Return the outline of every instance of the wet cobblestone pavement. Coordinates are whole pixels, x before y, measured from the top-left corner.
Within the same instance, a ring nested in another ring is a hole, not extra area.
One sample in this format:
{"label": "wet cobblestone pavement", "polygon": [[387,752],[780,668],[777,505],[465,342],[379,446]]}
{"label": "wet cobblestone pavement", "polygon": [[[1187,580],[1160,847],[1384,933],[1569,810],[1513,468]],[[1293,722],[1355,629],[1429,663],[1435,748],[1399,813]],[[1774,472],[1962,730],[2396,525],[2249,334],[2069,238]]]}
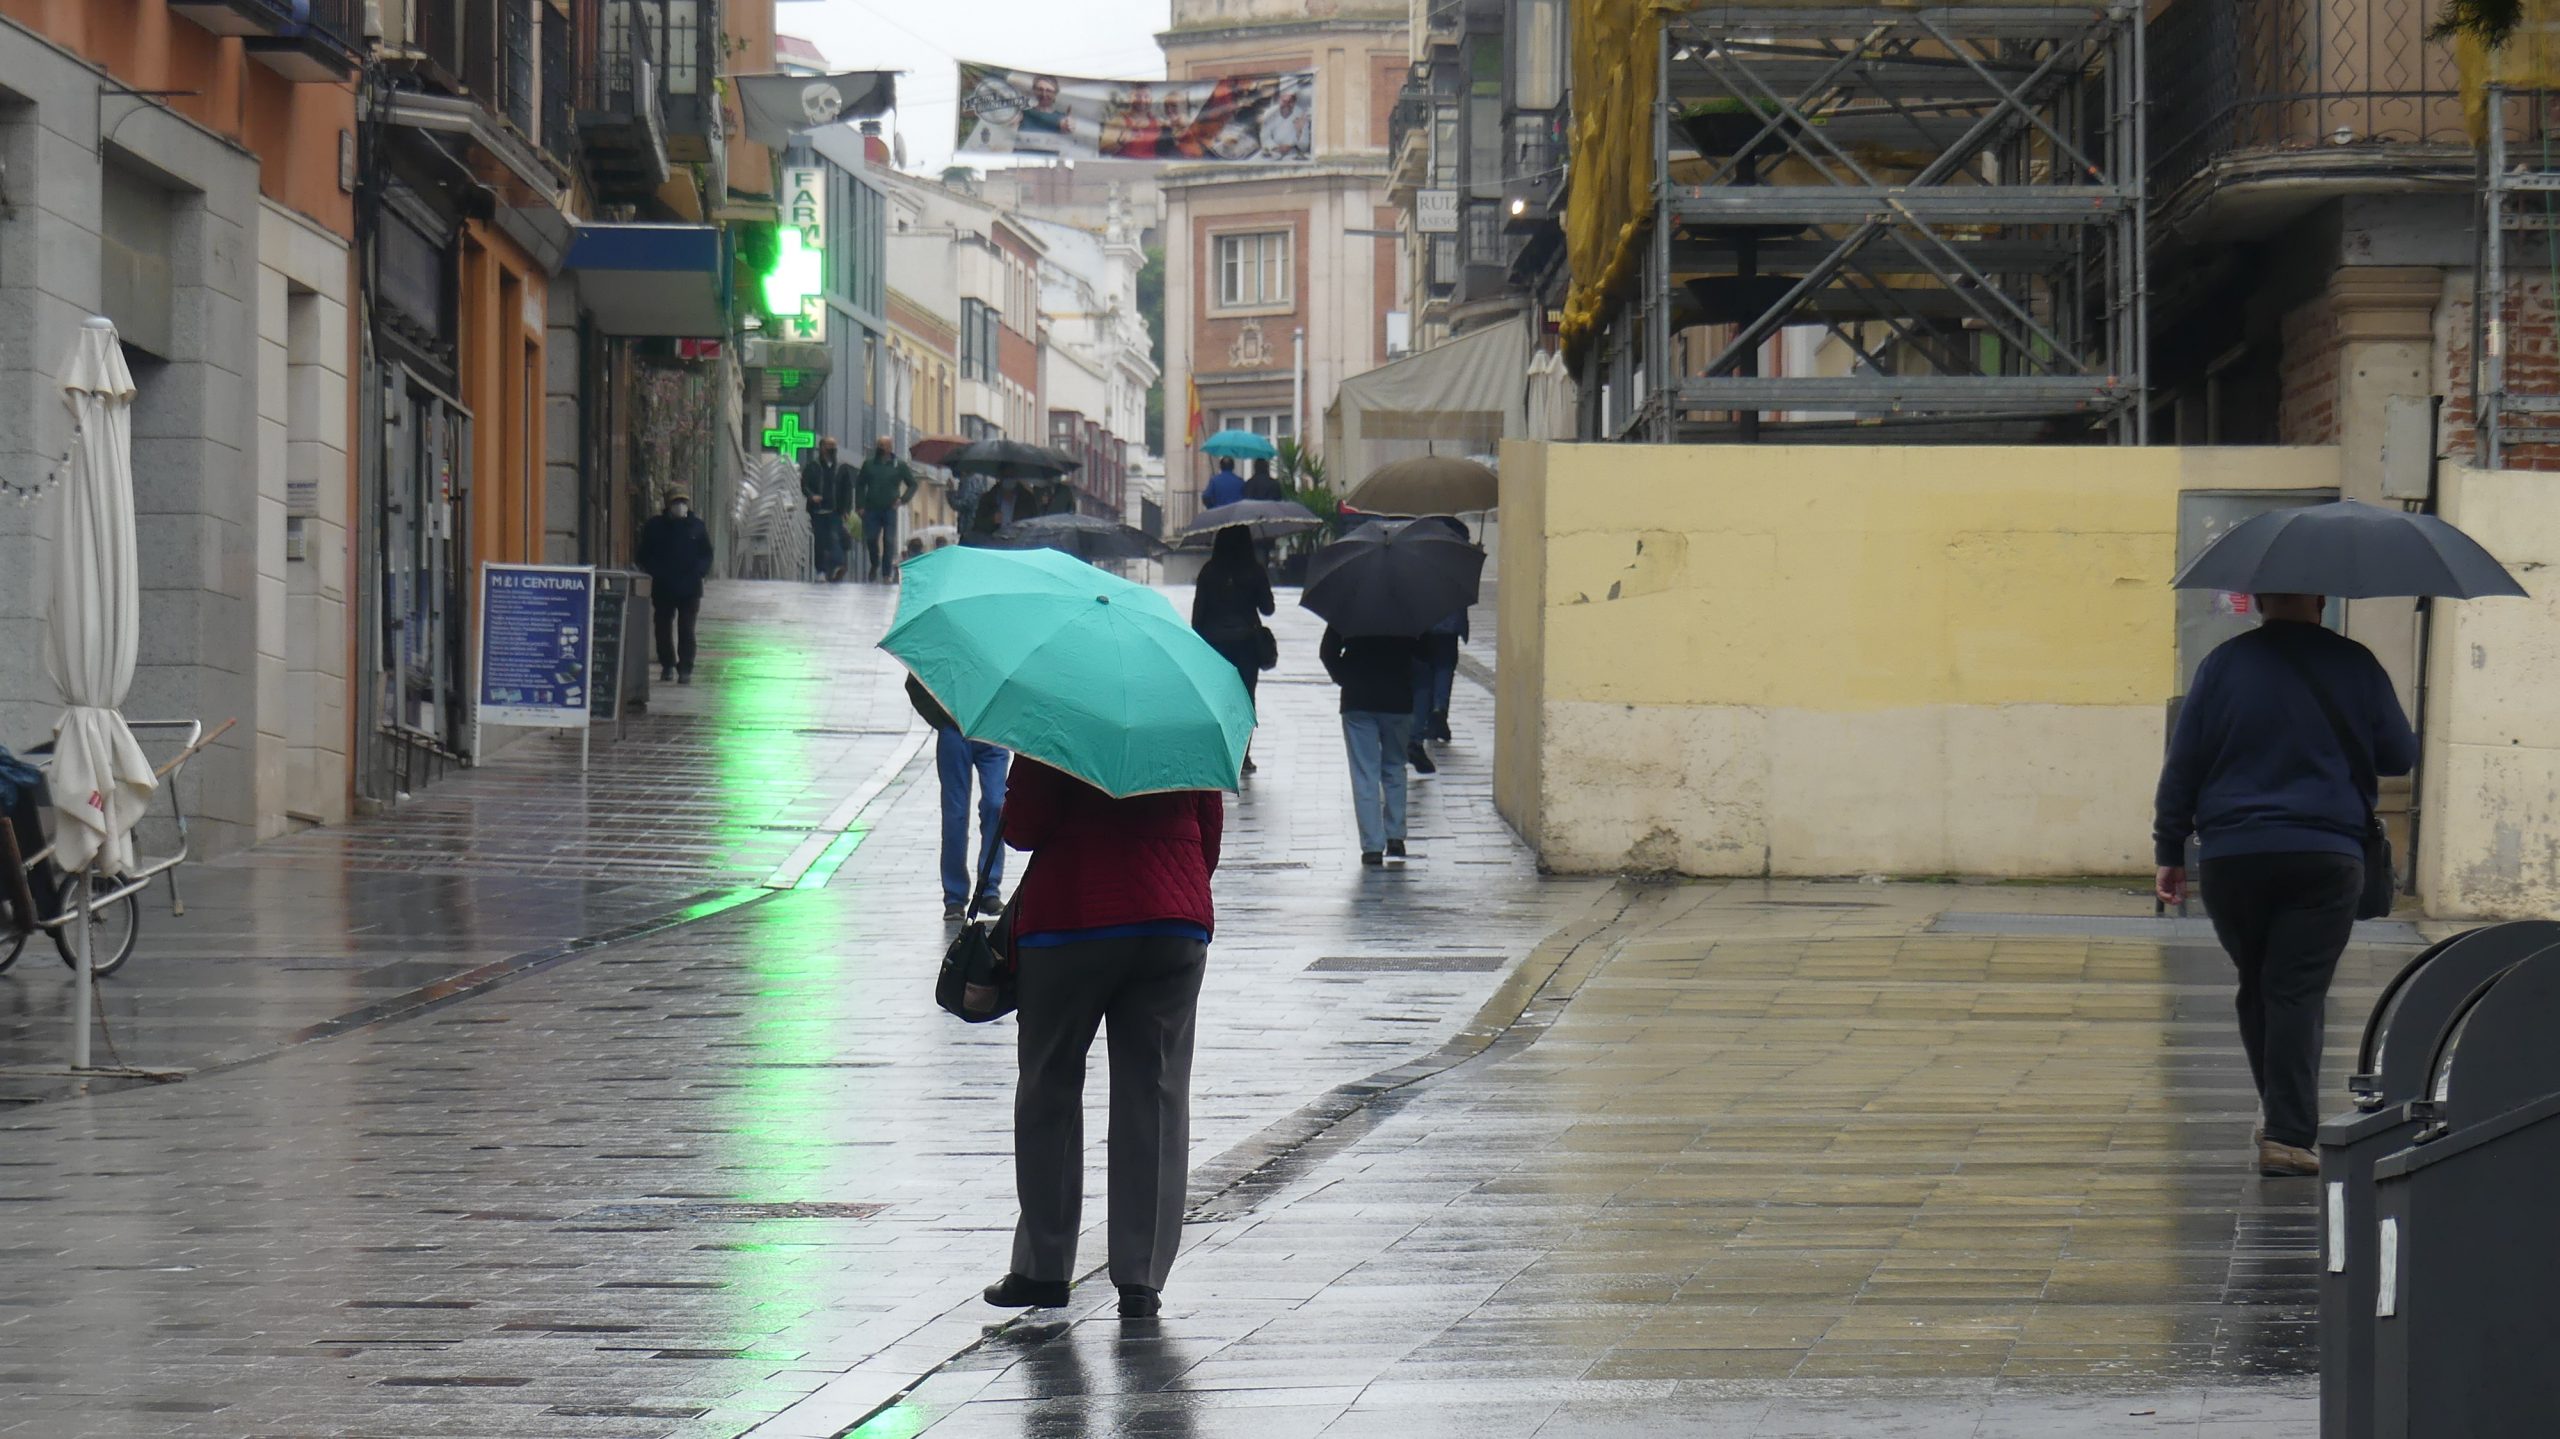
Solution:
{"label": "wet cobblestone pavement", "polygon": [[[875,635],[888,592],[763,584],[715,592],[698,685],[671,691],[582,785],[567,747],[537,739],[378,822],[298,836],[198,874],[183,929],[160,912],[108,1003],[125,1056],[200,1067],[184,1084],[29,1104],[0,1118],[0,1432],[49,1436],[915,1436],[2006,1436],[2311,1434],[2312,1186],[2254,1178],[2243,1143],[2254,1116],[2220,956],[2190,928],[2089,923],[2148,908],[2126,893],[2016,887],[1612,884],[1542,880],[1489,808],[1490,700],[1461,684],[1457,746],[1417,795],[1415,865],[1364,874],[1351,842],[1339,737],[1304,615],[1283,609],[1285,667],[1264,683],[1263,773],[1235,810],[1198,1062],[1192,1221],[1160,1322],[1110,1318],[1108,1285],[999,1329],[974,1290],[1001,1270],[1010,1226],[1011,1026],[963,1027],[932,1010],[927,991],[944,936],[932,866],[939,803]],[[0,979],[8,1056],[59,1058],[59,967],[26,962]],[[2352,951],[2333,1000],[2333,1054],[2405,951]]]}

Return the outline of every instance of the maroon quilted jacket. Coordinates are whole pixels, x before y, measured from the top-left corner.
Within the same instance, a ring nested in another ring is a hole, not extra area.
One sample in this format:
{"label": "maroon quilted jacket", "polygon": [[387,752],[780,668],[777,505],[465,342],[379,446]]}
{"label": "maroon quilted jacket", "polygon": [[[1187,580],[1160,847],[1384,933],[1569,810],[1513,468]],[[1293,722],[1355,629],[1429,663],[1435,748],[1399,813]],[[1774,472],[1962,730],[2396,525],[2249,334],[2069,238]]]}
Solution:
{"label": "maroon quilted jacket", "polygon": [[1010,846],[1034,855],[1019,893],[1015,933],[1027,935],[1182,920],[1214,930],[1210,878],[1219,860],[1223,821],[1223,799],[1214,791],[1189,791],[1116,799],[1064,773],[1026,757],[1016,757],[1009,775],[1004,810],[1004,838]]}

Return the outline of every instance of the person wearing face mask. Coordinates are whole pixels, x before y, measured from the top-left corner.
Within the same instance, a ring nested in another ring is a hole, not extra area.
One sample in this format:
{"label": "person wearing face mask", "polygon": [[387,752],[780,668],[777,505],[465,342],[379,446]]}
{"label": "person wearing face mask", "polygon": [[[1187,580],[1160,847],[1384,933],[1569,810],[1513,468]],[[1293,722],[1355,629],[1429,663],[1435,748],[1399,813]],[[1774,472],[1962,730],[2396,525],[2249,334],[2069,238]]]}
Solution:
{"label": "person wearing face mask", "polygon": [[638,551],[638,564],[651,578],[656,651],[661,669],[661,679],[689,685],[696,658],[696,623],[706,580],[712,567],[713,549],[705,522],[692,514],[687,495],[669,495],[661,513],[643,524]]}

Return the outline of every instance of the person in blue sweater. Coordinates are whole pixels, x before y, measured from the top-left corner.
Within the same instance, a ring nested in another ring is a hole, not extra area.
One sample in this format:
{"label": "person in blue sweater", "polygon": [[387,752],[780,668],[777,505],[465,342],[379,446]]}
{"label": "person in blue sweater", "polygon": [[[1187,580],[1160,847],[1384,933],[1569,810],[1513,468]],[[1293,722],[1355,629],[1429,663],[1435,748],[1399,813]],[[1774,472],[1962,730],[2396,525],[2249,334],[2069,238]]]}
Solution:
{"label": "person in blue sweater", "polygon": [[[2304,595],[2257,595],[2263,625],[2218,647],[2202,664],[2179,717],[2157,789],[2154,835],[2158,895],[2165,903],[2178,904],[2187,896],[2186,847],[2191,834],[2201,839],[2202,895],[2217,936],[2238,970],[2237,1014],[2265,1120],[2257,1140],[2259,1171],[2269,1177],[2318,1174],[2314,1144],[2326,991],[2351,933],[2364,883],[2365,841],[2377,797],[2372,777],[2406,775],[2417,761],[2417,742],[2388,676],[2367,648],[2320,625],[2324,598]],[[2327,709],[2332,707],[2364,753],[2351,758]]]}

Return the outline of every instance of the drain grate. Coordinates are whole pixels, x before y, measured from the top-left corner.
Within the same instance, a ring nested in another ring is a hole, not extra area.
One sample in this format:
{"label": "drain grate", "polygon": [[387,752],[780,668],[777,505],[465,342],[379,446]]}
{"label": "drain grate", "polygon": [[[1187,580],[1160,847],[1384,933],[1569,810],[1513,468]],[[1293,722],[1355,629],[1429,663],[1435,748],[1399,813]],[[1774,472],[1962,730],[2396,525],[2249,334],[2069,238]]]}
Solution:
{"label": "drain grate", "polygon": [[[2210,921],[2203,918],[2035,914],[2023,913],[1947,912],[1931,924],[1931,933],[2113,939],[2212,945],[2218,942]],[[2389,920],[2357,923],[2354,942],[2369,945],[2418,945],[2424,941],[2414,925],[2404,921]]]}
{"label": "drain grate", "polygon": [[1505,968],[1509,962],[1506,956],[1495,954],[1425,954],[1334,955],[1320,958],[1306,967],[1311,972],[1389,972],[1468,973],[1495,972]]}
{"label": "drain grate", "polygon": [[639,1221],[720,1223],[740,1223],[782,1219],[860,1220],[874,1217],[888,1207],[877,1203],[789,1202],[762,1203],[742,1202],[678,1202],[604,1205],[571,1216],[571,1220],[628,1222]]}

